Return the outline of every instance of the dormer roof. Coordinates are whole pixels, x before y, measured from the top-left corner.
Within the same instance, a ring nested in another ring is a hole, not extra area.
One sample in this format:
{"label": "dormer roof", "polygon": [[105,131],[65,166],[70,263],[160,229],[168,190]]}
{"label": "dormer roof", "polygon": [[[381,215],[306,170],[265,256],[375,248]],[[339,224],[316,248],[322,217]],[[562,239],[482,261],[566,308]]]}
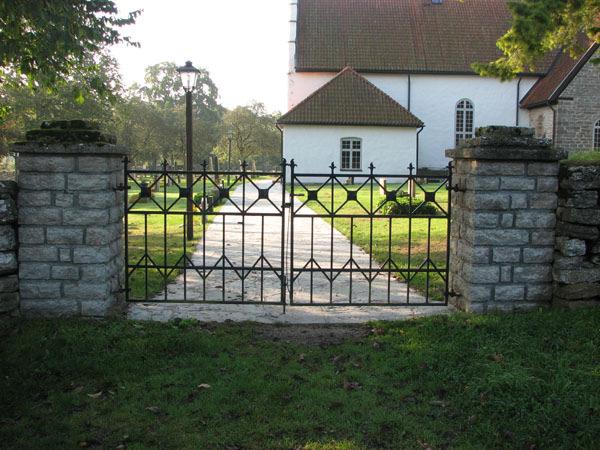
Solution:
{"label": "dormer roof", "polygon": [[331,80],[313,93],[281,117],[277,123],[283,125],[340,125],[411,127],[415,128],[423,126],[423,122],[405,108],[359,74],[352,67],[346,67]]}

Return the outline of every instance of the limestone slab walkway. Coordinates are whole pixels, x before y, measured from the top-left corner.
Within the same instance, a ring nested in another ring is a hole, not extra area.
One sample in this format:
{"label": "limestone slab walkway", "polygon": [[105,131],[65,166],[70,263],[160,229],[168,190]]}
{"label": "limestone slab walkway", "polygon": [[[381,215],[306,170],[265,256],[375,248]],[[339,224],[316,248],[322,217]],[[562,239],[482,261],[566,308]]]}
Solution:
{"label": "limestone slab walkway", "polygon": [[[270,323],[354,323],[372,320],[390,320],[448,312],[448,307],[432,306],[364,306],[370,303],[405,303],[407,298],[406,284],[384,274],[377,276],[370,285],[358,268],[378,267],[368,254],[319,217],[305,217],[294,219],[294,268],[304,267],[311,259],[325,272],[303,272],[293,280],[293,306],[288,306],[284,315],[282,305],[257,304],[227,304],[227,302],[281,302],[281,284],[279,276],[282,266],[282,232],[286,234],[284,261],[285,270],[288,274],[290,265],[289,210],[282,227],[282,218],[276,213],[283,200],[282,186],[265,179],[254,183],[273,203],[266,199],[259,199],[259,191],[250,182],[238,187],[221,210],[225,215],[220,215],[209,225],[191,260],[198,266],[230,265],[239,269],[207,271],[206,283],[195,270],[188,270],[166,287],[166,303],[133,303],[129,305],[129,318],[137,320],[170,320],[174,318],[194,318],[203,321],[243,320]],[[328,269],[343,267],[351,258],[355,263],[345,266],[353,268],[352,272],[340,273],[330,285],[328,278],[332,276]],[[222,301],[223,304],[176,303],[184,299]],[[410,302],[423,302],[424,298],[412,290],[408,293]],[[252,215],[227,215],[236,213],[241,206]],[[300,212],[307,215],[315,214],[305,205]],[[356,306],[331,306],[349,301]],[[241,268],[261,267],[268,270],[241,270]],[[165,292],[156,296],[156,300],[165,300]],[[320,306],[302,306],[311,302]],[[289,304],[290,293],[288,288],[286,297]]]}

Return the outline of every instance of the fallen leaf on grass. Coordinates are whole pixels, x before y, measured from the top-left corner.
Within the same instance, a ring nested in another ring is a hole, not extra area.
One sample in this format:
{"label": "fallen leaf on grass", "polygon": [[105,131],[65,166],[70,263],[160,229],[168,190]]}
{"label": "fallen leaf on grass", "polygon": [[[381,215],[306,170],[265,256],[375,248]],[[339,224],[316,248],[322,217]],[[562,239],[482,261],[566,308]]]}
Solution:
{"label": "fallen leaf on grass", "polygon": [[200,389],[210,389],[211,387],[211,385],[209,384],[203,383],[196,386]]}
{"label": "fallen leaf on grass", "polygon": [[102,397],[103,393],[103,391],[98,391],[97,393],[89,394],[87,394],[87,396],[94,399],[98,399],[98,398]]}
{"label": "fallen leaf on grass", "polygon": [[373,328],[372,330],[371,328],[371,333],[375,335],[384,335],[386,332],[386,330],[382,328]]}
{"label": "fallen leaf on grass", "polygon": [[299,362],[304,362],[306,357],[306,356],[303,352],[301,355],[300,353],[298,360],[299,358]]}
{"label": "fallen leaf on grass", "polygon": [[151,407],[146,407],[145,409],[155,414],[157,414],[161,412],[160,408],[157,406],[149,406]]}
{"label": "fallen leaf on grass", "polygon": [[504,359],[503,355],[499,353],[495,353],[491,355],[490,354],[490,359],[495,362],[502,362]]}
{"label": "fallen leaf on grass", "polygon": [[359,382],[351,381],[347,381],[345,380],[343,384],[343,388],[346,390],[355,390],[363,388]]}
{"label": "fallen leaf on grass", "polygon": [[431,402],[430,400],[430,405],[435,406],[445,407],[446,406],[445,402],[438,400],[432,400]]}
{"label": "fallen leaf on grass", "polygon": [[431,446],[427,443],[423,441],[417,440],[418,444],[420,445],[422,449],[427,450],[431,450]]}

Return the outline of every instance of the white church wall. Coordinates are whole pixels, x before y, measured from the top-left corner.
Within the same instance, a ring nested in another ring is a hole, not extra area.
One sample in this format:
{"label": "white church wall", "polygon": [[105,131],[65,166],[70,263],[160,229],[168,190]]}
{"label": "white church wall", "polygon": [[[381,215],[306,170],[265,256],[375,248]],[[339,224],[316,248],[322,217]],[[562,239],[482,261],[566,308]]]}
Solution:
{"label": "white church wall", "polygon": [[362,171],[352,172],[343,172],[349,175],[368,174],[368,166],[372,161],[375,167],[375,173],[406,174],[408,165],[416,162],[416,128],[377,127],[326,126],[287,125],[283,127],[283,155],[288,161],[294,159],[297,166],[297,172],[314,173],[328,173],[331,162],[335,163],[339,170],[341,154],[341,139],[345,137],[362,138]]}
{"label": "white church wall", "polygon": [[[420,167],[441,167],[447,165],[447,159],[444,155],[444,150],[455,146],[455,113],[456,103],[463,98],[470,99],[474,106],[474,127],[493,125],[501,125],[512,126],[516,125],[517,103],[517,80],[502,82],[495,79],[464,75],[412,75],[411,80],[411,111],[425,123],[425,128],[420,136],[420,148],[419,163]],[[520,87],[521,99],[535,83],[535,78],[523,78]],[[526,111],[519,111],[519,126],[529,126],[529,117]]]}
{"label": "white church wall", "polygon": [[[438,168],[448,164],[444,154],[445,149],[454,147],[455,113],[456,103],[463,98],[468,98],[473,102],[475,110],[474,119],[476,127],[491,125],[516,125],[517,103],[517,79],[503,83],[495,79],[478,77],[474,75],[413,75],[411,77],[411,111],[426,124],[420,136],[419,157],[419,166]],[[296,72],[289,75],[288,103],[292,108],[335,76],[333,73],[318,73]],[[403,106],[408,107],[408,77],[404,74],[385,75],[381,74],[362,74],[370,81]],[[529,91],[537,79],[536,77],[523,77],[520,86],[520,100]],[[519,109],[519,126],[530,126],[528,110]]]}
{"label": "white church wall", "polygon": [[332,73],[312,72],[293,72],[288,75],[288,110],[294,107],[299,103],[333,78],[336,75]]}

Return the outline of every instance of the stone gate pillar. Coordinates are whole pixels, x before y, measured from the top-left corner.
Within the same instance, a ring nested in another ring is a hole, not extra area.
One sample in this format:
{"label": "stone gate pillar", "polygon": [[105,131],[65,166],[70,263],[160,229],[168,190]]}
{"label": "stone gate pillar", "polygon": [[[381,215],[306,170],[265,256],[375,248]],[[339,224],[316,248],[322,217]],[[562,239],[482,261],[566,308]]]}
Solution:
{"label": "stone gate pillar", "polygon": [[454,160],[453,181],[456,188],[452,198],[452,229],[450,247],[450,280],[451,302],[462,309],[473,311],[508,310],[549,303],[552,298],[552,266],[554,249],[560,152],[551,148],[548,141],[534,138],[532,129],[507,127],[478,128],[476,137],[455,149],[446,151],[446,155]]}
{"label": "stone gate pillar", "polygon": [[62,121],[42,124],[42,129],[28,132],[26,142],[15,144],[12,150],[17,153],[18,213],[20,302],[21,312],[27,316],[104,316],[110,313],[119,302],[123,278],[122,235],[123,201],[123,165],[124,149],[115,145],[115,139],[98,131],[93,125],[82,121]]}

